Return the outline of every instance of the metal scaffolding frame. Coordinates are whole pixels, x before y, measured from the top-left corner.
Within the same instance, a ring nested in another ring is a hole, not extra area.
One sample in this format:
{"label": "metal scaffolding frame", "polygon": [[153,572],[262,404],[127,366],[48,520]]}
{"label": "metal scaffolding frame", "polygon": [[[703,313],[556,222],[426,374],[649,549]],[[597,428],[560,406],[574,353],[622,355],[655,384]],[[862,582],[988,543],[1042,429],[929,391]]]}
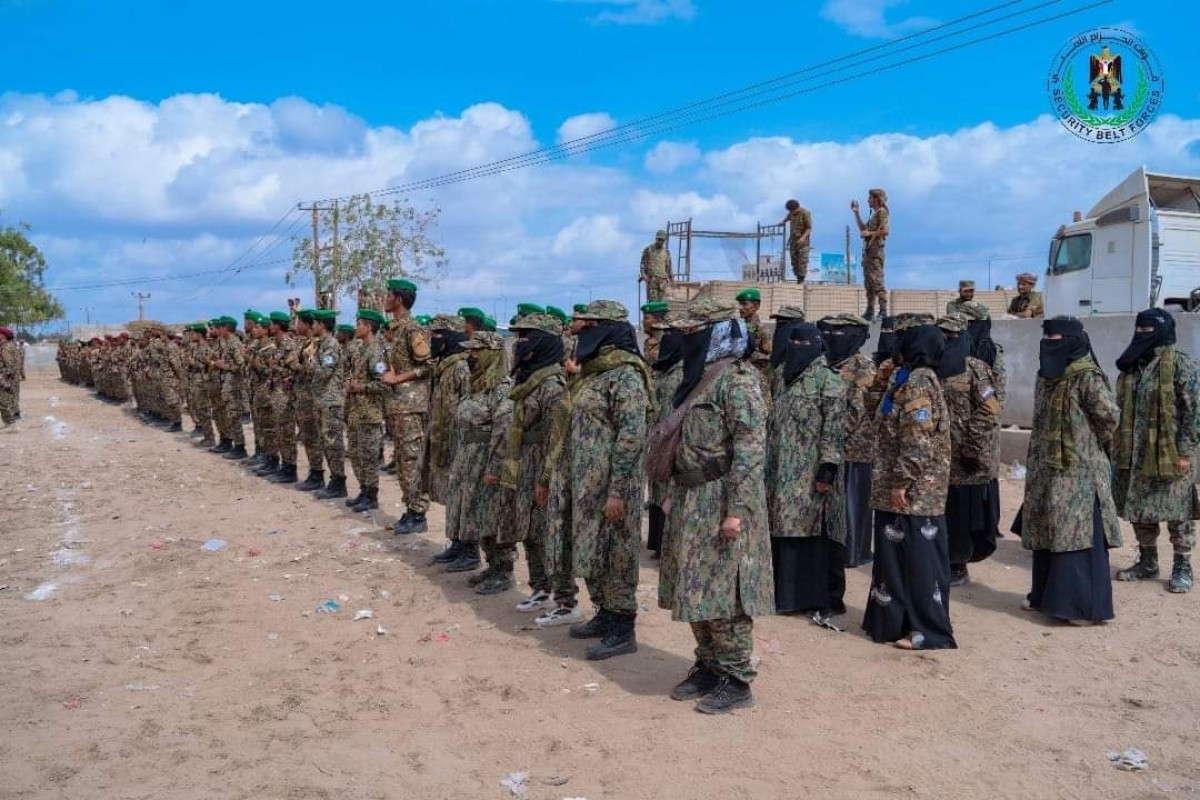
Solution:
{"label": "metal scaffolding frame", "polygon": [[[691,282],[692,239],[754,240],[756,245],[753,269],[755,282],[767,283],[782,282],[787,260],[786,235],[786,224],[757,224],[755,232],[694,230],[691,218],[682,222],[668,222],[665,229],[668,236],[666,245],[669,251],[671,236],[676,238],[676,253],[674,263],[674,277],[676,281]],[[762,270],[763,240],[777,238],[781,239],[776,251],[780,254],[779,270]]]}

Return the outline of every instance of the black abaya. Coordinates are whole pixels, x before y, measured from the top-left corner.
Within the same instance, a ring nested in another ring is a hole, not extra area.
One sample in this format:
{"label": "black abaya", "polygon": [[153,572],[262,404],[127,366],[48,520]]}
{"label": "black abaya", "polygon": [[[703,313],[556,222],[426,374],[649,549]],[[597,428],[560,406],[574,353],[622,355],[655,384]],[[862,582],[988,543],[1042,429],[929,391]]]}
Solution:
{"label": "black abaya", "polygon": [[1032,587],[1027,599],[1031,607],[1047,616],[1064,620],[1108,621],[1115,618],[1108,553],[1100,507],[1098,499],[1094,506],[1092,547],[1086,550],[1057,553],[1047,550],[1033,550]]}
{"label": "black abaya", "polygon": [[952,565],[960,566],[981,561],[989,557],[995,552],[999,520],[998,493],[991,491],[991,484],[972,485],[950,485],[948,492],[945,518],[949,537],[949,560]]}
{"label": "black abaya", "polygon": [[844,482],[847,531],[845,551],[847,567],[856,567],[870,562],[872,558],[873,527],[870,500],[872,481],[872,463],[843,462],[842,477]]}
{"label": "black abaya", "polygon": [[782,614],[820,611],[827,614],[840,614],[845,612],[844,598],[845,590],[845,553],[842,545],[822,535],[821,537],[773,537],[771,541],[774,570],[776,612]]}
{"label": "black abaya", "polygon": [[949,612],[950,568],[948,553],[948,537],[944,517],[913,516],[875,511],[875,553],[871,588],[862,627],[875,642],[894,642],[907,637],[916,649],[941,649],[956,648]]}

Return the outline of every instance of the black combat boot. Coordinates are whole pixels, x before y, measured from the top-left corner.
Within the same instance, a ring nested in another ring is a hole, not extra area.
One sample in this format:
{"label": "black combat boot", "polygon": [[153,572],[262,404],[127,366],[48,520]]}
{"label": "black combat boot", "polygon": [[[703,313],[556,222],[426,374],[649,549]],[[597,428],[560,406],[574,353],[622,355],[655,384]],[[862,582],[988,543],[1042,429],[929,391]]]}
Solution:
{"label": "black combat boot", "polygon": [[413,512],[406,510],[402,516],[394,523],[394,535],[404,535],[410,533],[409,527]]}
{"label": "black combat boot", "polygon": [[1138,560],[1129,568],[1120,570],[1115,574],[1118,581],[1134,581],[1158,578],[1159,574],[1158,546],[1140,546]]}
{"label": "black combat boot", "polygon": [[701,662],[696,662],[683,681],[676,685],[670,694],[671,699],[679,701],[694,700],[707,694],[715,688],[720,680],[720,676],[714,672]]}
{"label": "black combat boot", "polygon": [[515,587],[515,582],[511,566],[505,569],[497,569],[492,576],[476,585],[475,592],[481,595],[489,595],[498,594],[510,590]]}
{"label": "black combat boot", "polygon": [[297,484],[296,489],[302,491],[318,491],[324,489],[324,471],[311,469],[305,481]]}
{"label": "black combat boot", "polygon": [[238,461],[246,459],[248,455],[244,444],[235,445],[235,446],[223,455],[225,459]]}
{"label": "black combat boot", "polygon": [[396,462],[394,458],[385,464],[380,468],[383,473],[390,474],[396,474]]}
{"label": "black combat boot", "polygon": [[448,564],[456,561],[462,552],[463,546],[463,542],[455,540],[450,543],[443,551],[433,556],[428,563],[429,565],[440,564]]}
{"label": "black combat boot", "polygon": [[366,488],[362,490],[362,498],[360,502],[351,507],[354,512],[359,513],[373,510],[378,508],[378,486]]}
{"label": "black combat boot", "polygon": [[613,613],[610,618],[611,622],[600,642],[589,646],[587,650],[587,660],[603,660],[622,655],[636,653],[638,648],[636,639],[635,626],[637,614],[636,613]]}
{"label": "black combat boot", "polygon": [[205,448],[212,448],[215,444],[214,438],[210,435],[205,435],[204,438],[197,443],[197,446]]}
{"label": "black combat boot", "polygon": [[359,492],[356,496],[350,498],[345,499],[345,507],[351,508],[364,500],[366,488],[361,486]]}
{"label": "black combat boot", "polygon": [[173,433],[182,432],[183,428],[181,420],[176,420],[167,428],[167,432]]}
{"label": "black combat boot", "polygon": [[444,567],[444,572],[451,573],[469,572],[479,569],[481,565],[481,561],[479,555],[479,547],[477,542],[464,542],[462,546],[462,550],[458,558]]}
{"label": "black combat boot", "polygon": [[232,443],[230,440],[222,438],[219,443],[215,447],[211,447],[209,451],[215,454],[224,454],[230,452],[232,448]]}
{"label": "black combat boot", "polygon": [[323,489],[316,492],[315,497],[321,500],[338,499],[347,497],[346,481],[346,477],[344,476],[331,476],[327,486]]}
{"label": "black combat boot", "polygon": [[722,675],[716,686],[697,703],[695,707],[697,711],[707,714],[724,714],[736,709],[753,707],[755,703],[749,684],[731,676]]}
{"label": "black combat boot", "polygon": [[970,581],[968,566],[965,564],[951,564],[950,581],[949,585],[952,587],[959,587],[967,585]]}
{"label": "black combat boot", "polygon": [[252,466],[253,462],[249,460],[243,463],[257,476],[268,476],[277,471],[279,464],[279,459],[276,457],[264,455],[259,461],[257,466]]}
{"label": "black combat boot", "polygon": [[256,445],[254,455],[247,459],[244,465],[250,469],[254,470],[266,464],[270,458],[264,451],[259,450]]}
{"label": "black combat boot", "polygon": [[1175,554],[1172,572],[1168,582],[1168,590],[1173,593],[1188,593],[1193,586],[1193,573],[1189,555]]}
{"label": "black combat boot", "polygon": [[482,570],[469,576],[466,580],[466,584],[470,587],[475,587],[497,576],[500,572],[498,565],[489,565]]}
{"label": "black combat boot", "polygon": [[576,639],[585,639],[600,638],[605,635],[610,624],[611,615],[601,607],[590,621],[574,624],[569,630],[569,637]]}
{"label": "black combat boot", "polygon": [[412,512],[409,521],[407,528],[404,533],[409,534],[424,533],[428,531],[428,526],[425,512]]}
{"label": "black combat boot", "polygon": [[298,479],[296,463],[280,463],[279,469],[274,473],[266,477],[269,482],[280,484],[290,484],[295,483]]}

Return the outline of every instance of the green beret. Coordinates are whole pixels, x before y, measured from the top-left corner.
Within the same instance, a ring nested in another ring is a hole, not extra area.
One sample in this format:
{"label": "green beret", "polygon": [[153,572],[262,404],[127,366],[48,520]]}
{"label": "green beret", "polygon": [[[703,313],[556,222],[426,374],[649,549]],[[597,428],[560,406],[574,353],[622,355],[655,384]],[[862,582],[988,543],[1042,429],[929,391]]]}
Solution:
{"label": "green beret", "polygon": [[291,317],[288,312],[278,311],[272,311],[269,315],[269,321],[274,322],[287,323],[291,323]]}
{"label": "green beret", "polygon": [[486,315],[481,309],[474,307],[463,307],[458,310],[457,314],[464,319],[470,319],[481,320],[485,319]]}
{"label": "green beret", "polygon": [[488,316],[484,318],[483,323],[484,330],[490,332],[495,332],[497,329],[497,323],[492,317]]}
{"label": "green beret", "polygon": [[325,323],[335,322],[337,317],[337,312],[331,309],[317,309],[312,312],[313,320]]}
{"label": "green beret", "polygon": [[664,301],[651,301],[646,303],[641,307],[641,311],[645,314],[650,315],[663,315],[669,312],[670,308],[668,303]]}
{"label": "green beret", "polygon": [[518,323],[521,318],[515,315],[510,318],[509,323],[510,328]]}
{"label": "green beret", "polygon": [[230,316],[224,316],[224,315],[218,318],[218,324],[236,330],[238,326],[237,320]]}
{"label": "green beret", "polygon": [[580,303],[573,305],[573,313],[576,315],[587,312],[587,304]]}
{"label": "green beret", "polygon": [[390,291],[408,291],[414,293],[418,291],[416,284],[406,279],[389,279],[385,287]]}
{"label": "green beret", "polygon": [[248,309],[244,312],[243,317],[245,319],[249,319],[256,322],[258,318],[262,316],[260,312],[250,309]]}
{"label": "green beret", "polygon": [[316,309],[302,309],[297,312],[297,317],[302,321],[306,323],[312,323],[315,318],[314,314]]}
{"label": "green beret", "polygon": [[617,301],[611,300],[595,300],[588,304],[583,311],[575,314],[576,319],[606,321],[628,321],[628,311],[624,305]]}
{"label": "green beret", "polygon": [[534,314],[518,319],[512,326],[513,331],[536,330],[542,331],[557,336],[561,336],[563,332],[563,321],[553,315],[547,314]]}
{"label": "green beret", "polygon": [[432,317],[429,315],[418,315],[414,317],[414,319],[418,325],[424,326],[428,326],[432,320]]}
{"label": "green beret", "polygon": [[737,294],[735,300],[738,302],[752,301],[757,302],[761,302],[761,292],[756,288],[747,288]]}
{"label": "green beret", "polygon": [[336,326],[336,333],[341,333],[349,335],[354,335],[355,331],[355,327],[351,325],[347,324],[340,324]]}
{"label": "green beret", "polygon": [[565,311],[555,306],[547,305],[544,312],[558,319],[562,323],[566,324],[569,320],[569,317]]}
{"label": "green beret", "polygon": [[257,317],[254,318],[254,321],[258,324],[265,327],[270,325],[271,320],[270,316],[259,313]]}
{"label": "green beret", "polygon": [[517,316],[521,317],[537,313],[546,313],[546,308],[537,304],[531,303],[519,303],[517,307]]}
{"label": "green beret", "polygon": [[216,327],[222,324],[222,317],[216,317],[210,319],[207,323],[209,327]]}
{"label": "green beret", "polygon": [[367,320],[375,323],[379,326],[386,325],[386,319],[382,313],[370,308],[361,308],[357,310],[356,319],[363,320]]}
{"label": "green beret", "polygon": [[207,333],[207,328],[206,324],[201,322],[202,323],[196,323],[190,324],[186,326],[186,330],[190,332],[203,333]]}

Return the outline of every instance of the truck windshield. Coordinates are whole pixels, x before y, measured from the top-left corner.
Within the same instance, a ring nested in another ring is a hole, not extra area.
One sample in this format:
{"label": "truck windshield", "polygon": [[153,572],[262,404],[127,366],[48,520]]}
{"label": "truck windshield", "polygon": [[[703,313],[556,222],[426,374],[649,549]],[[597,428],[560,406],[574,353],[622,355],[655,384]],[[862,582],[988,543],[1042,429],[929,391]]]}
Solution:
{"label": "truck windshield", "polygon": [[1079,234],[1062,238],[1056,241],[1051,253],[1050,274],[1059,275],[1089,268],[1092,238],[1091,234]]}

